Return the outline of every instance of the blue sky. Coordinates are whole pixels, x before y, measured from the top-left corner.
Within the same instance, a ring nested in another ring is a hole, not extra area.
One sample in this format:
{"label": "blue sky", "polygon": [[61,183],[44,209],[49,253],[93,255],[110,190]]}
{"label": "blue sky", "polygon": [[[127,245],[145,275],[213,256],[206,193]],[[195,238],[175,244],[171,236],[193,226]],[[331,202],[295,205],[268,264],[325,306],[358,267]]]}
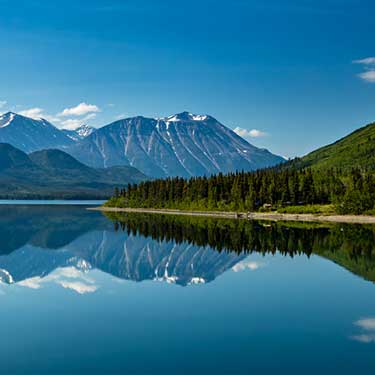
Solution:
{"label": "blue sky", "polygon": [[375,120],[375,72],[375,60],[354,61],[375,56],[374,2],[357,0],[200,0],[180,1],[174,0],[72,1],[0,0],[0,113],[9,110],[48,117],[59,126],[71,126],[84,120],[95,126],[101,126],[121,117],[139,115],[159,117],[187,110],[194,113],[210,114],[229,127],[245,129],[251,143],[286,156],[300,155],[332,141],[365,124]]}

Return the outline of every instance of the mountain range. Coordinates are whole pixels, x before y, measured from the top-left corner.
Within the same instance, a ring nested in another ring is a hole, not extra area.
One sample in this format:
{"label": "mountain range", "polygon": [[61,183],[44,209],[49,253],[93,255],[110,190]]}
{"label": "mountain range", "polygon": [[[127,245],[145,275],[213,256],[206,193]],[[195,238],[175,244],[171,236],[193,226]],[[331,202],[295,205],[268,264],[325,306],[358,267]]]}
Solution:
{"label": "mountain range", "polygon": [[147,175],[153,177],[181,176],[186,177],[215,174],[221,172],[225,173],[240,170],[248,171],[271,166],[283,162],[283,158],[274,155],[267,150],[258,148],[252,145],[209,115],[195,115],[184,112],[179,114],[159,119],[146,118],[140,116],[114,122],[97,130],[80,142],[66,148],[66,151],[84,163],[96,167],[107,167],[115,165],[132,165]]}
{"label": "mountain range", "polygon": [[[33,119],[10,112],[0,115],[0,197],[6,198],[69,197],[108,197],[112,193],[114,186],[122,186],[149,178],[176,176],[187,177],[229,172],[239,170],[249,171],[281,164],[284,159],[271,153],[267,150],[258,148],[252,145],[209,115],[196,115],[186,112],[167,117],[155,119],[140,116],[120,120],[98,129],[83,125],[74,130],[59,129],[44,119]],[[340,140],[287,163],[283,166],[322,168],[336,168],[347,170],[357,167],[375,169],[375,122],[355,131]]]}
{"label": "mountain range", "polygon": [[103,168],[117,166],[133,166],[149,177],[157,177],[180,176],[186,177],[231,172],[238,170],[244,170],[248,171],[271,166],[281,163],[284,159],[271,153],[267,150],[258,148],[252,145],[209,115],[196,115],[186,112],[160,119],[146,118],[140,116],[117,121],[101,128],[95,129],[85,125],[75,130],[60,130],[44,119],[36,120],[9,112],[0,117],[0,142],[10,144],[27,153],[47,149],[60,149],[71,155],[84,164],[96,168]]}
{"label": "mountain range", "polygon": [[147,177],[133,167],[125,166],[120,166],[108,168],[91,168],[81,163],[68,154],[60,150],[49,149],[35,152],[28,154],[8,144],[0,143],[0,198],[81,198],[91,198],[104,199],[113,194],[114,188],[124,186],[128,183],[138,183]]}

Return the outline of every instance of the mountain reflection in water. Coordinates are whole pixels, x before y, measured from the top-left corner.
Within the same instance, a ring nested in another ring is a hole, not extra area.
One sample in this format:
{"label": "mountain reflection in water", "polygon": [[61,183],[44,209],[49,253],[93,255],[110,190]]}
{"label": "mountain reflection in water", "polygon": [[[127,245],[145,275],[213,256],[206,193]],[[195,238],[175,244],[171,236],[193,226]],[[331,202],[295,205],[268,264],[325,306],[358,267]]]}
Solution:
{"label": "mountain reflection in water", "polygon": [[161,215],[129,214],[113,214],[105,216],[98,212],[88,211],[81,207],[41,207],[4,206],[0,208],[0,281],[9,284],[15,283],[37,289],[45,281],[54,280],[63,286],[82,293],[95,291],[95,286],[88,274],[89,270],[97,269],[120,279],[137,281],[152,280],[178,284],[182,286],[211,282],[228,270],[256,269],[262,267],[262,262],[245,261],[249,254],[256,252],[262,254],[278,252],[286,256],[315,254],[330,260],[368,280],[375,281],[374,250],[375,230],[373,226],[345,225],[263,223],[259,222]]}

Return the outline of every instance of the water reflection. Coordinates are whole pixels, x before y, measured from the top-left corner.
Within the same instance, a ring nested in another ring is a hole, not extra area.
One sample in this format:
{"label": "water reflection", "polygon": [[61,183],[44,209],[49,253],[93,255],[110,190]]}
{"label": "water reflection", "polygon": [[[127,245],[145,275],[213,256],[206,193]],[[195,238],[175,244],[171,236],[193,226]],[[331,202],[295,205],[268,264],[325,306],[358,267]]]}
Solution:
{"label": "water reflection", "polygon": [[374,348],[375,326],[374,285],[352,274],[374,281],[374,228],[365,226],[352,226],[284,224],[146,215],[117,215],[109,217],[77,207],[0,207],[0,280],[1,321],[0,374],[167,374],[194,373],[219,374],[280,373],[295,374],[308,373],[373,374],[375,366]]}
{"label": "water reflection", "polygon": [[108,214],[107,216],[112,220],[116,231],[124,231],[135,236],[144,236],[159,241],[167,242],[171,241],[178,244],[189,244],[201,247],[208,247],[220,253],[234,253],[238,256],[236,265],[232,267],[236,270],[247,268],[254,269],[262,267],[262,263],[246,262],[242,257],[250,253],[271,254],[280,253],[287,256],[305,255],[309,257],[313,254],[331,260],[363,278],[375,282],[375,226],[341,224],[269,223],[250,221],[239,221],[220,219],[160,215]]}
{"label": "water reflection", "polygon": [[0,281],[7,284],[16,284],[37,290],[47,283],[52,283],[81,294],[94,293],[99,287],[90,276],[90,271],[96,269],[120,279],[136,281],[154,280],[186,286],[211,282],[228,270],[238,272],[247,270],[260,271],[267,266],[265,261],[248,258],[250,253],[271,254],[279,253],[292,257],[298,254],[304,254],[308,257],[315,254],[333,261],[365,279],[375,281],[375,259],[374,254],[375,232],[372,226],[336,225],[268,224],[253,222],[206,218],[178,217],[157,215],[121,214],[104,216],[100,213],[87,211],[81,207],[31,207],[8,206],[0,208]]}
{"label": "water reflection", "polygon": [[38,276],[32,277],[18,282],[18,285],[29,288],[33,289],[37,289],[41,288],[43,284],[52,283],[59,285],[64,288],[72,290],[80,294],[83,294],[95,292],[99,288],[95,284],[95,280],[91,278],[84,272],[74,267],[67,267],[65,268],[59,268],[55,270],[51,273],[44,277]]}
{"label": "water reflection", "polygon": [[354,322],[354,325],[361,330],[361,333],[352,336],[352,340],[353,339],[359,342],[368,344],[369,343],[375,343],[375,320],[374,316],[369,318],[364,318]]}

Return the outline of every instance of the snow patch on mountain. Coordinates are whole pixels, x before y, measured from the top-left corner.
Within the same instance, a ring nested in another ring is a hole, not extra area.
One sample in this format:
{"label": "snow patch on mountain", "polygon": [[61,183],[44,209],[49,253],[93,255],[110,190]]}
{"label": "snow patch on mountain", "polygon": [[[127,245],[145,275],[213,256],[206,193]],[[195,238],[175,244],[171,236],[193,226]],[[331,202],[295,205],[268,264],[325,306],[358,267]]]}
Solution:
{"label": "snow patch on mountain", "polygon": [[46,149],[67,147],[74,142],[69,137],[46,120],[44,119],[34,119],[17,114],[12,112],[8,112],[0,116],[0,143],[7,143],[27,153],[39,150]]}
{"label": "snow patch on mountain", "polygon": [[9,284],[13,284],[14,282],[14,280],[11,274],[5,269],[0,269],[0,282],[3,282]]}
{"label": "snow patch on mountain", "polygon": [[74,141],[79,141],[87,137],[92,134],[95,130],[96,129],[86,124],[82,124],[84,125],[79,126],[75,129],[62,129],[62,133],[63,131],[68,137]]}
{"label": "snow patch on mountain", "polygon": [[5,114],[5,115],[0,116],[0,128],[4,128],[10,125],[15,117],[15,114],[13,113],[9,113],[9,115]]}
{"label": "snow patch on mountain", "polygon": [[187,112],[181,112],[183,113],[172,115],[167,117],[155,119],[157,120],[161,120],[167,123],[170,122],[178,122],[199,121],[203,121],[207,120],[209,116],[207,115],[198,115]]}

